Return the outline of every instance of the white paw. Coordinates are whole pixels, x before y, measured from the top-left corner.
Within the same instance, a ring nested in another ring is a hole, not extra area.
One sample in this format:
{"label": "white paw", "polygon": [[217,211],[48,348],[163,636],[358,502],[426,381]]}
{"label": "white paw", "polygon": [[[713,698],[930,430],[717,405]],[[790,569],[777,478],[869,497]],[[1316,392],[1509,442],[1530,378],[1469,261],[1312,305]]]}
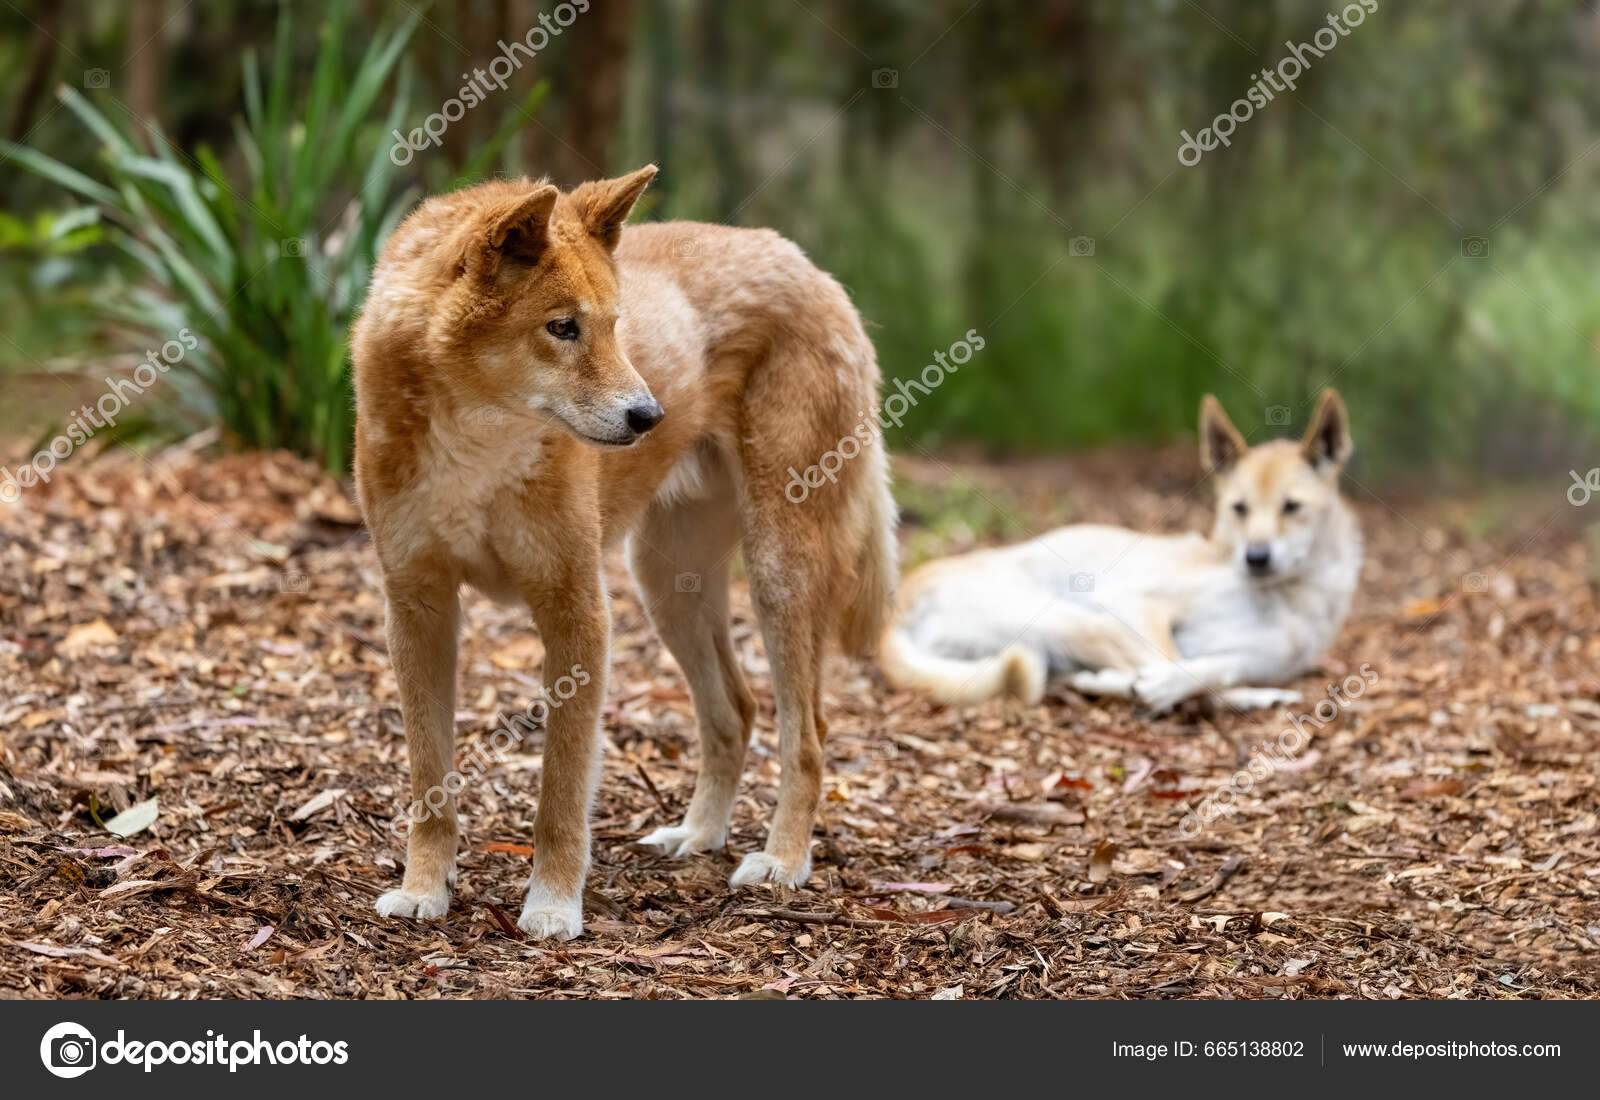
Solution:
{"label": "white paw", "polygon": [[527,898],[516,925],[535,939],[549,939],[570,940],[581,934],[583,929],[581,895],[569,898],[561,897],[537,883],[530,883]]}
{"label": "white paw", "polygon": [[640,845],[656,847],[668,856],[681,857],[723,848],[726,840],[726,829],[712,831],[685,825],[659,828],[636,841]]}
{"label": "white paw", "polygon": [[1225,690],[1219,693],[1219,698],[1227,705],[1241,710],[1262,709],[1296,704],[1302,701],[1302,695],[1298,691],[1274,688],[1240,687]]}
{"label": "white paw", "polygon": [[1071,675],[1068,682],[1071,687],[1082,694],[1093,696],[1110,696],[1122,698],[1129,698],[1133,690],[1134,678],[1133,673],[1117,669],[1103,669],[1092,671],[1081,671]]}
{"label": "white paw", "polygon": [[747,854],[728,880],[733,888],[766,883],[796,888],[805,884],[811,874],[811,863],[809,853],[798,867],[789,866],[763,850]]}
{"label": "white paw", "polygon": [[1133,697],[1144,704],[1156,714],[1164,714],[1200,690],[1203,686],[1191,675],[1176,664],[1148,666],[1137,674],[1132,687]]}
{"label": "white paw", "polygon": [[425,920],[435,919],[444,916],[449,909],[450,897],[448,890],[424,894],[398,889],[383,894],[376,900],[375,909],[382,917],[412,917]]}

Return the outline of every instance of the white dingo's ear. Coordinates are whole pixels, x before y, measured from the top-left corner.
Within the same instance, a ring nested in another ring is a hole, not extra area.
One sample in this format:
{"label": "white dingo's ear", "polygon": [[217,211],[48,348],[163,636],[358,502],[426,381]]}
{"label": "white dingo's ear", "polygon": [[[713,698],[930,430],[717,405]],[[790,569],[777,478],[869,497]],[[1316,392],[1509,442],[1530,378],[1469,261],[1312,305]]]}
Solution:
{"label": "white dingo's ear", "polygon": [[659,170],[652,163],[620,178],[586,182],[571,191],[572,202],[588,232],[608,249],[614,249],[620,238],[621,229],[635,203]]}
{"label": "white dingo's ear", "polygon": [[1217,399],[1208,393],[1202,401],[1199,426],[1201,463],[1207,471],[1214,474],[1224,474],[1235,465],[1247,450],[1247,444],[1230,420]]}
{"label": "white dingo's ear", "polygon": [[1348,414],[1342,398],[1334,388],[1325,388],[1320,395],[1308,429],[1302,443],[1302,449],[1309,463],[1319,469],[1341,470],[1353,453],[1353,443],[1350,435]]}

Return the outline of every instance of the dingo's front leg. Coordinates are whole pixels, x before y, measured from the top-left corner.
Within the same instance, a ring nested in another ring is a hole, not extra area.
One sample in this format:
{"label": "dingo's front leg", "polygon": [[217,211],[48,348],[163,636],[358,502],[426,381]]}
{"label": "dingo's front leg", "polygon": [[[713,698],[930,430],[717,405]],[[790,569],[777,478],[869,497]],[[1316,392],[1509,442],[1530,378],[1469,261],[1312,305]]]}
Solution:
{"label": "dingo's front leg", "polygon": [[1158,714],[1169,711],[1182,702],[1197,695],[1214,694],[1240,684],[1245,672],[1243,659],[1234,656],[1221,655],[1166,661],[1145,666],[1137,673],[1132,687],[1133,697]]}
{"label": "dingo's front leg", "polygon": [[406,865],[402,887],[382,895],[375,904],[382,916],[437,918],[447,913],[454,876],[457,827],[455,800],[444,778],[452,765],[459,601],[454,585],[437,583],[389,583],[387,587],[387,630],[390,658],[398,681],[409,761],[412,799]]}
{"label": "dingo's front leg", "polygon": [[599,713],[604,692],[609,629],[607,611],[597,565],[582,581],[530,602],[546,648],[544,675],[548,711],[540,800],[535,825],[533,868],[518,925],[535,938],[571,939],[582,932],[582,892],[590,861],[589,811],[599,771]]}

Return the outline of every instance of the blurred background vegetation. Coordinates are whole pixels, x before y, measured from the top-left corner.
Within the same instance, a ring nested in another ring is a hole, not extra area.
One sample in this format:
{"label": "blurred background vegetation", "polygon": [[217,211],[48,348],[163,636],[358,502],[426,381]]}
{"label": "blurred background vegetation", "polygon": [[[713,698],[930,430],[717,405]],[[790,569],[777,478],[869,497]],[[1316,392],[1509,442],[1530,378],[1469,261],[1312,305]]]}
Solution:
{"label": "blurred background vegetation", "polygon": [[[57,433],[70,410],[184,326],[201,344],[116,432],[163,436],[216,422],[235,446],[289,446],[340,468],[348,459],[349,400],[343,337],[381,237],[421,195],[494,174],[548,174],[564,185],[654,160],[664,168],[639,217],[704,219],[779,228],[846,284],[871,326],[887,376],[908,378],[973,327],[987,347],[907,416],[890,443],[916,450],[967,443],[1003,453],[1166,441],[1190,434],[1200,394],[1217,391],[1252,440],[1303,423],[1318,388],[1336,383],[1350,400],[1367,472],[1522,476],[1591,465],[1599,422],[1600,208],[1592,199],[1600,161],[1600,10],[1575,0],[1383,0],[1366,21],[1193,168],[1178,163],[1179,130],[1199,131],[1344,4],[1334,0],[794,0],[745,5],[707,0],[494,0],[337,4],[259,0],[18,1],[1,7],[0,383],[15,453]],[[415,129],[545,15],[547,45],[415,157],[396,165],[391,131]]]}

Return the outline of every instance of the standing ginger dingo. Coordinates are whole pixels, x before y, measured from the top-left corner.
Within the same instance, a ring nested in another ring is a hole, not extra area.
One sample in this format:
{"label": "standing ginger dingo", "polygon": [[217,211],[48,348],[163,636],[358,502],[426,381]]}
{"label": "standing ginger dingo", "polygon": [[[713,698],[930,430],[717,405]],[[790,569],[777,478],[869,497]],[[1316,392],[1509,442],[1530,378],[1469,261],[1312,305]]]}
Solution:
{"label": "standing ginger dingo", "polygon": [[[872,347],[844,290],[775,232],[683,223],[622,226],[656,169],[650,165],[620,179],[587,183],[566,194],[544,181],[496,181],[428,200],[397,229],[381,256],[354,336],[357,483],[386,586],[389,651],[398,678],[415,799],[441,788],[453,757],[459,584],[526,603],[545,643],[545,686],[579,669],[589,681],[548,715],[531,880],[518,925],[535,937],[571,938],[582,930],[582,892],[590,857],[588,814],[600,765],[598,726],[610,634],[601,552],[630,533],[630,564],[650,617],[689,681],[703,757],[685,821],[643,839],[677,856],[723,846],[756,708],[738,668],[728,633],[728,558],[741,545],[772,673],[783,772],[766,849],[745,855],[730,882],[802,885],[810,874],[810,840],[820,791],[823,733],[819,680],[825,643],[834,636],[851,652],[870,649],[888,612],[895,576],[894,516],[882,447],[868,449],[802,505],[785,499],[788,474],[836,447],[876,398],[879,376]],[[453,796],[438,815],[413,825],[402,886],[377,900],[380,914],[434,918],[448,911],[458,838]]]}
{"label": "standing ginger dingo", "polygon": [[1051,673],[1085,694],[1133,697],[1162,712],[1195,695],[1213,695],[1238,708],[1298,701],[1298,693],[1251,685],[1280,684],[1301,675],[1316,662],[1346,617],[1363,555],[1359,528],[1338,494],[1339,476],[1352,451],[1345,405],[1332,388],[1321,395],[1303,441],[1277,440],[1249,448],[1213,396],[1204,398],[1200,422],[1202,463],[1216,480],[1217,512],[1212,535],[1157,536],[1101,525],[1069,525],[1019,546],[980,550],[920,567],[901,586],[898,611],[881,642],[880,659],[890,682],[952,704],[972,703],[1003,693],[1037,703]]}

